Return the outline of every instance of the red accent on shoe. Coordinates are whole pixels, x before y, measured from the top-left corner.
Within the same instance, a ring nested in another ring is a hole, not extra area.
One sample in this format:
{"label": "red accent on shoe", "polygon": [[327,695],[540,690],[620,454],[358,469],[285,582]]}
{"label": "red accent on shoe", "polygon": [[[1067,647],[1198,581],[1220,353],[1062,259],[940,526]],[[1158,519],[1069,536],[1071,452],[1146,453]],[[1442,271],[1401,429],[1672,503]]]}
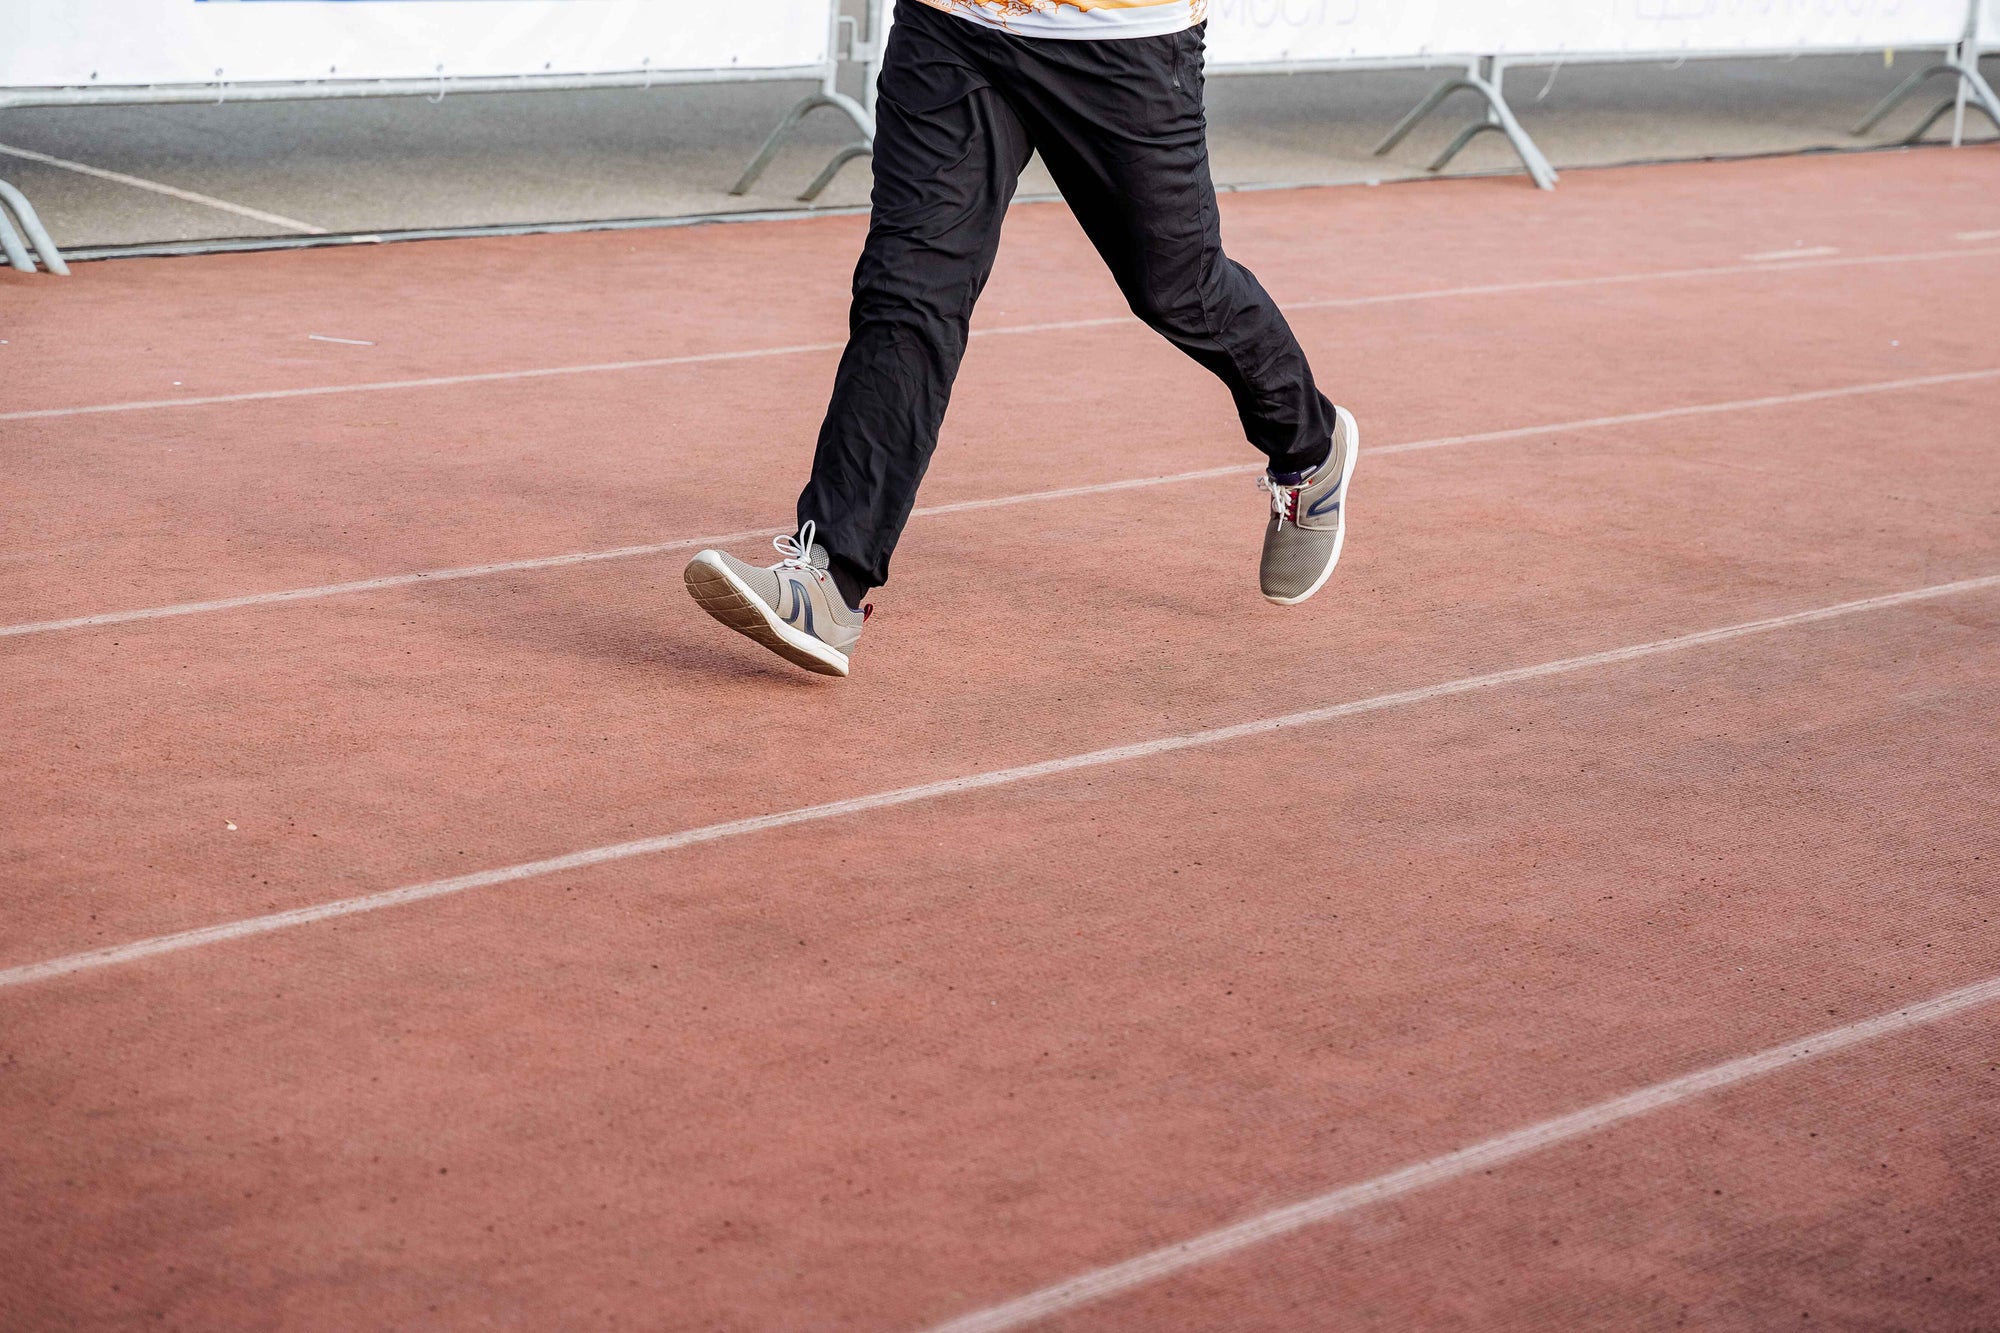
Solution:
{"label": "red accent on shoe", "polygon": [[872,602],[864,604],[862,608],[862,617],[865,624],[874,611],[874,606]]}

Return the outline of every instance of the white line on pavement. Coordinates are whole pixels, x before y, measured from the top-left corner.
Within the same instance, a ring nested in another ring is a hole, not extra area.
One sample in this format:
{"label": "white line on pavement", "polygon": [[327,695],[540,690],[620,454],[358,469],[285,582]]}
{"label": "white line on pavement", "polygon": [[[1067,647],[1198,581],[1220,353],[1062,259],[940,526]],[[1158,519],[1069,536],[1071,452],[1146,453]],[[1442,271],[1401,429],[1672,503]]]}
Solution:
{"label": "white line on pavement", "polygon": [[1822,246],[1797,248],[1748,254],[1741,257],[1748,262],[1762,264],[1777,262],[1822,258],[1838,254],[1838,248]]}
{"label": "white line on pavement", "polygon": [[[0,412],[0,422],[65,418],[79,416],[283,400],[355,393],[399,391],[651,369],[839,351],[845,344],[832,341],[620,361],[197,396]],[[1809,260],[1783,265],[1733,265],[1434,289],[1367,296],[1296,300],[1283,303],[1286,310],[1328,310],[1413,302],[1740,275],[1951,260],[2000,255],[2000,246]],[[1125,315],[1056,322],[974,329],[971,337],[978,338],[1142,325]]]}
{"label": "white line on pavement", "polygon": [[0,421],[35,420],[159,409],[295,399],[354,393],[372,393],[649,369],[840,350],[843,345],[830,342],[636,360],[518,370],[473,373],[402,380],[380,381],[156,400],[144,400],[79,407],[25,410],[0,414]]}
{"label": "white line on pavement", "polygon": [[[765,528],[590,551],[396,574],[366,579],[35,622],[0,625],[0,638],[60,632],[331,597],[421,584],[445,582],[654,555],[771,537],[789,529]],[[1798,404],[2000,378],[2000,368],[1865,383],[1789,394],[1700,404],[1400,443],[1366,450],[1370,457],[1584,430]],[[1084,497],[1256,472],[1258,465],[1246,464],[920,507],[911,512],[914,518]]]}
{"label": "white line on pavement", "polygon": [[56,157],[21,147],[0,144],[0,153],[146,190],[241,216],[295,232],[312,235],[328,235],[327,229],[293,219],[155,181]]}
{"label": "white line on pavement", "polygon": [[1831,1053],[1922,1026],[2000,1000],[2000,976],[1981,981],[1916,1004],[1671,1079],[1351,1185],[1081,1275],[999,1305],[957,1317],[934,1327],[930,1333],[998,1333],[1019,1328],[1359,1209],[1478,1172],[1746,1080],[1787,1069]]}
{"label": "white line on pavement", "polygon": [[1165,737],[680,831],[218,924],[0,970],[0,989],[326,921],[787,827],[823,821],[1280,732],[1725,642],[1751,636],[2000,587],[1999,573],[1824,606],[1528,666],[1482,674],[1285,715]]}

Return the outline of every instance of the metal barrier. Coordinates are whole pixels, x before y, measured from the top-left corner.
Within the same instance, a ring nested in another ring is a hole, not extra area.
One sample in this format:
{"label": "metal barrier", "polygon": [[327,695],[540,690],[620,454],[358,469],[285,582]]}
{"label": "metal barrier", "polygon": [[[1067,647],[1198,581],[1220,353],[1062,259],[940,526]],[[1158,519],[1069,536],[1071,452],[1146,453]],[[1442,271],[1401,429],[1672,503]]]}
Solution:
{"label": "metal barrier", "polygon": [[862,66],[864,93],[859,103],[828,85],[794,105],[769,136],[737,182],[729,189],[732,195],[743,195],[755,184],[779,148],[808,114],[824,106],[842,111],[861,129],[862,139],[837,151],[820,173],[798,197],[801,202],[814,202],[847,163],[872,152],[875,129],[874,112],[877,81],[886,44],[888,17],[884,0],[867,0],[861,18],[838,14],[837,2],[833,51],[837,56]]}
{"label": "metal barrier", "polygon": [[26,234],[43,266],[56,275],[68,275],[69,268],[43,226],[28,199],[13,185],[0,179],[0,249],[11,268],[30,273],[36,272],[35,262],[22,244],[22,233]]}
{"label": "metal barrier", "polygon": [[[718,83],[818,81],[818,89],[788,112],[734,192],[743,193],[805,113],[822,106],[834,108],[852,120],[867,142],[873,141],[873,119],[866,107],[838,91],[844,37],[851,43],[854,23],[841,14],[839,0],[824,0],[829,18],[823,59],[810,64],[771,67],[656,70],[646,68],[608,73],[318,80],[276,82],[0,88],[0,110],[29,107],[282,102],[423,96],[436,102],[448,94],[641,88]],[[36,260],[53,274],[66,274],[69,268],[23,193],[0,179],[0,255],[16,271],[35,272]],[[815,197],[841,165],[867,148],[840,149],[806,197]]]}
{"label": "metal barrier", "polygon": [[[1946,53],[1944,60],[1910,76],[1875,107],[1852,131],[1856,136],[1867,133],[1935,76],[1946,73],[1954,78],[1954,94],[1937,105],[1904,141],[1917,143],[1946,113],[1954,114],[1952,145],[1961,144],[1968,100],[2000,131],[2000,99],[1978,68],[1982,52],[1982,0],[1972,0],[1961,40]],[[1996,6],[1995,22],[2000,24],[2000,6]]]}
{"label": "metal barrier", "polygon": [[[872,152],[876,85],[892,19],[888,0],[865,0],[860,17],[842,14],[840,0],[828,0],[828,28],[823,60],[812,64],[758,69],[639,70],[599,74],[415,78],[235,84],[185,84],[120,87],[0,88],[0,110],[16,107],[283,101],[412,96],[440,99],[449,92],[503,92],[627,88],[724,82],[818,81],[818,88],[788,109],[729,192],[746,194],[806,116],[822,108],[836,110],[856,126],[861,139],[838,150],[798,198],[804,203],[816,200],[846,164]],[[1480,133],[1500,133],[1508,139],[1536,187],[1554,189],[1558,174],[1515,115],[1506,98],[1503,79],[1510,68],[1692,59],[1783,58],[1809,54],[1851,54],[1857,47],[1809,47],[1798,49],[1514,52],[1502,54],[1377,54],[1354,58],[1209,61],[1210,77],[1449,67],[1456,71],[1401,120],[1373,151],[1386,156],[1456,92],[1471,91],[1484,103],[1482,117],[1465,126],[1427,168],[1440,172]],[[1864,135],[1939,74],[1954,78],[1954,96],[1940,103],[1904,141],[1917,142],[1946,114],[1955,114],[1952,143],[1960,143],[1968,105],[2000,127],[2000,99],[1980,71],[1983,8],[2000,0],[1969,0],[1959,39],[1905,49],[1940,49],[1943,59],[1911,75],[1852,131]],[[27,199],[14,187],[0,180],[0,253],[14,269],[33,272],[36,258],[54,274],[69,271]],[[837,79],[844,63],[860,67],[863,87],[859,100],[840,92]]]}
{"label": "metal barrier", "polygon": [[[1896,0],[1873,7],[1856,2],[1838,9],[1788,11],[1777,5],[1720,16],[1713,6],[1639,2],[1614,8],[1553,2],[1526,16],[1481,0],[1441,6],[1426,29],[1397,34],[1422,58],[1377,57],[1364,61],[1225,63],[1212,73],[1301,72],[1307,70],[1455,65],[1461,70],[1426,96],[1373,150],[1385,156],[1456,92],[1471,91],[1484,103],[1481,118],[1465,126],[1427,167],[1440,172],[1479,134],[1503,133],[1538,188],[1553,189],[1558,175],[1510,108],[1503,86],[1508,70],[1525,67],[1559,68],[1565,65],[1758,58],[1781,59],[1892,48],[1944,52],[1942,61],[1912,76],[1853,132],[1866,133],[1931,77],[1950,73],[1957,82],[1956,96],[1926,118],[1905,142],[1915,142],[1955,106],[1960,118],[1952,141],[1957,144],[1968,99],[2000,127],[2000,104],[1979,70],[1982,7],[2000,7],[2000,0]],[[1700,39],[1677,47],[1648,44],[1682,23]],[[1452,44],[1472,36],[1470,48]],[[1356,4],[1349,17],[1365,12]]]}
{"label": "metal barrier", "polygon": [[[1481,117],[1467,124],[1428,165],[1429,172],[1440,172],[1474,139],[1485,132],[1505,135],[1536,187],[1553,190],[1559,178],[1549,160],[1518,120],[1505,95],[1504,80],[1509,69],[1528,67],[1558,68],[1564,65],[1753,58],[1789,59],[1804,55],[1851,54],[1876,47],[1808,46],[1761,49],[1675,49],[1444,54],[1445,47],[1431,48],[1420,34],[1407,34],[1408,54],[1384,52],[1348,57],[1217,59],[1214,48],[1219,7],[1211,5],[1209,77],[1449,68],[1455,72],[1402,118],[1373,151],[1380,157],[1392,152],[1417,126],[1459,91],[1473,92],[1483,103]],[[1853,133],[1864,135],[1931,78],[1948,73],[1956,79],[1956,95],[1942,103],[1903,141],[1916,143],[1947,113],[1958,113],[1952,143],[1961,142],[1964,111],[1969,102],[2000,128],[2000,102],[1979,69],[1983,28],[2000,28],[2000,0],[1965,0],[1966,16],[1956,41],[1934,30],[1933,41],[1904,43],[1903,50],[1942,50],[1943,59],[1905,80]],[[869,0],[866,40],[852,43],[853,58],[864,65],[868,93],[863,102],[872,119],[875,80],[886,43],[887,16],[883,0]],[[814,199],[844,163],[869,151],[867,142],[843,150],[800,199]],[[738,184],[737,194],[750,187],[780,135]],[[1469,8],[1486,9],[1491,0],[1468,0]],[[1993,11],[1982,26],[1982,7]],[[803,102],[797,113],[812,109]]]}
{"label": "metal barrier", "polygon": [[[1375,155],[1384,157],[1451,94],[1464,88],[1479,93],[1487,104],[1484,119],[1467,125],[1427,167],[1430,172],[1441,172],[1474,137],[1484,132],[1504,132],[1538,188],[1553,189],[1559,177],[1532,138],[1521,127],[1506,100],[1501,79],[1508,68],[1539,66],[1549,68],[1570,64],[1598,64],[1661,59],[1701,59],[1790,58],[1800,55],[1853,54],[1852,48],[1804,51],[1660,53],[1608,56],[1591,55],[1486,57],[1469,60],[1464,74],[1441,85],[1414,108],[1375,148]],[[1983,113],[2000,131],[2000,101],[1979,70],[1979,45],[1971,33],[1959,44],[1944,46],[1942,60],[1909,77],[1850,132],[1855,136],[1866,135],[1929,80],[1943,73],[1956,77],[1956,96],[1946,99],[1900,142],[1917,144],[1944,115],[1957,111],[1951,144],[1962,143],[1964,114],[1968,103]]]}

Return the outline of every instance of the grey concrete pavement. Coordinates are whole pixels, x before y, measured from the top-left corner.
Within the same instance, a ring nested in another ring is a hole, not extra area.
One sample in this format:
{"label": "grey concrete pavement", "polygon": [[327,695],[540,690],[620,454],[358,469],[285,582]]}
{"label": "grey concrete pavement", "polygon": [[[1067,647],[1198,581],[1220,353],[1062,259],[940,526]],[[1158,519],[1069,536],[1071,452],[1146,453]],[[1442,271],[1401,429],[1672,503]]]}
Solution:
{"label": "grey concrete pavement", "polygon": [[[799,207],[793,197],[853,130],[838,114],[817,112],[751,195],[733,198],[725,190],[803,85],[711,85],[632,91],[447,96],[435,104],[425,99],[152,107],[47,108],[0,111],[0,143],[136,177],[333,233],[678,216]],[[1846,132],[1920,58],[1907,52],[1890,68],[1879,55],[1528,69],[1512,73],[1507,90],[1523,122],[1558,167],[1884,145],[1907,132],[1935,100],[1927,93],[1864,141]],[[1222,185],[1326,184],[1419,177],[1432,156],[1478,108],[1462,93],[1388,159],[1372,157],[1371,147],[1444,73],[1385,72],[1214,78],[1209,89],[1215,174]],[[58,242],[68,248],[297,233],[295,228],[0,152],[0,174],[30,194]],[[1452,172],[1517,171],[1505,141],[1485,135],[1454,162]],[[868,184],[865,160],[849,167],[819,202],[827,207],[865,204]],[[1053,192],[1038,164],[1022,185],[1027,196]],[[1971,117],[1972,139],[1992,141],[1992,127]]]}

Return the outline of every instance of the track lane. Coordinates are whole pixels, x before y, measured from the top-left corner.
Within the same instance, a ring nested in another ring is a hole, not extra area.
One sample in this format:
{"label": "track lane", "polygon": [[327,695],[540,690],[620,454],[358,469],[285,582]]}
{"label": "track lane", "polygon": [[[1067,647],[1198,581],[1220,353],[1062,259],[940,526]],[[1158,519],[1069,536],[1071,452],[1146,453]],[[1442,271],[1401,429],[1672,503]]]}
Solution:
{"label": "track lane", "polygon": [[[100,612],[379,577],[405,570],[487,564],[513,556],[654,544],[677,536],[748,531],[781,522],[821,407],[833,353],[774,378],[768,368],[738,364],[661,370],[611,396],[573,383],[464,386],[400,403],[291,402],[186,412],[169,422],[30,423],[19,428],[18,466],[0,479],[0,502],[25,517],[7,538],[0,624],[42,623]],[[1299,311],[1295,319],[1324,374],[1382,444],[1992,369],[1994,352],[1979,339],[1988,286],[1871,271],[1832,288],[1806,274],[1782,273],[1756,289],[1692,284],[1668,302],[1601,293],[1551,309],[1534,294],[1490,299],[1478,310],[1402,307],[1355,322],[1339,312]],[[1248,463],[1226,395],[1145,330],[1117,326],[979,346],[969,361],[924,500],[935,504]],[[1456,392],[1442,397],[1422,366],[1451,366]],[[1112,378],[1074,373],[1078,363],[1119,365]]]}
{"label": "track lane", "polygon": [[[0,1322],[562,1323],[580,1317],[709,1328],[834,1319],[915,1325],[1661,1078],[1989,974],[1996,618],[1989,598],[1816,626],[1803,636],[1395,714],[877,817],[782,831],[534,885],[237,945],[226,968],[160,959],[39,989],[0,1035],[0,1245]],[[1224,478],[1171,512],[1132,493],[1045,527],[996,510],[919,527],[860,688],[831,692],[760,667],[627,566],[379,594],[308,617],[235,617],[48,641],[9,658],[8,735],[33,734],[9,814],[9,940],[84,936],[399,877],[467,855],[577,845],[850,784],[1240,718],[1246,698],[1314,701],[1676,625],[1990,568],[1996,540],[1990,392],[1957,385],[1916,400],[1798,404],[1759,421],[1652,422],[1600,434],[1382,459],[1360,477],[1378,535],[1352,549],[1338,600],[1280,624],[1247,595],[1255,497],[1237,527]],[[1561,390],[1578,398],[1745,362],[1802,376],[1807,352],[1900,305],[1868,299],[1723,322],[1710,349],[1579,317]],[[1940,204],[1887,178],[1844,177],[1844,204],[1907,222]],[[1902,1195],[1946,1237],[1981,1220],[1933,1174]],[[1685,235],[1721,170],[1666,183],[1657,231]],[[1983,325],[1925,323],[1932,350],[1975,348]],[[1533,329],[1490,327],[1478,350],[1494,370]],[[1814,1269],[1768,1244],[1766,1274],[1811,1283]],[[255,490],[215,509],[255,525]],[[969,616],[964,571],[993,572]],[[1083,435],[1027,443],[1073,459]],[[1578,246],[1630,246],[1612,226]],[[411,491],[406,523],[436,522]]]}
{"label": "track lane", "polygon": [[[7,408],[300,387],[356,378],[394,379],[707,352],[842,338],[849,276],[865,220],[835,218],[758,225],[485,240],[89,264],[61,287],[10,279]],[[1581,172],[1559,201],[1522,196],[1496,181],[1224,195],[1221,204],[1232,251],[1287,300],[1380,295],[1423,288],[1480,286],[1504,278],[1566,278],[1741,262],[1740,255],[1808,240],[1848,255],[1956,247],[1965,229],[1991,227],[1992,152],[1975,150]],[[1123,304],[1061,204],[1017,207],[978,321],[983,325],[1123,316]],[[375,341],[367,349],[310,342],[310,333]],[[160,309],[176,311],[172,337],[161,330]]]}
{"label": "track lane", "polygon": [[1994,1109],[2000,1074],[1991,1057],[1997,1015],[1984,1005],[1716,1092],[1372,1208],[1031,1326],[1056,1331],[1160,1328],[1293,1329],[1331,1320],[1356,1329],[1524,1330],[1563,1327],[1762,1329],[1777,1327],[1980,1329],[1991,1321],[2000,1260],[1986,1240],[1996,1216],[1979,1183],[2000,1168]]}
{"label": "track lane", "polygon": [[[688,1328],[848,1318],[911,1327],[1061,1275],[1725,1058],[1975,979],[1992,968],[1980,934],[1995,813],[1961,797],[1992,788],[1993,620],[1922,609],[1816,627],[1810,645],[1764,638],[1726,654],[1697,655],[1165,760],[1167,771],[1087,774],[855,823],[700,849],[670,867],[630,862],[510,897],[456,898],[399,922],[385,915],[242,946],[227,968],[149,965],[149,975],[74,977],[9,1020],[10,1117],[56,1097],[77,1112],[75,1135],[0,1134],[20,1189],[79,1179],[62,1215],[11,1214],[0,1241],[22,1270],[61,1274],[67,1311],[152,1310],[197,1323],[258,1300],[303,1323],[392,1322],[433,1303],[447,1322],[544,1321],[581,1303]],[[1298,828],[1325,830],[1320,855],[1286,855]]]}
{"label": "track lane", "polygon": [[[1115,632],[1073,613],[1083,590],[1153,532],[1158,506],[1143,492],[1101,498],[1080,527],[1022,524],[1008,511],[970,512],[914,531],[908,600],[858,678],[831,691],[793,678],[682,605],[677,579],[612,568],[384,593],[272,630],[260,617],[72,638],[18,657],[9,728],[42,741],[15,761],[22,792],[11,821],[20,869],[5,903],[9,965],[514,862],[1430,683],[2000,568],[1992,456],[1933,403],[1940,434],[1879,451],[1901,409],[1880,401],[1796,406],[1758,440],[1760,470],[1741,467],[1735,438],[1691,439],[1676,421],[1538,444],[1501,457],[1441,450],[1381,460],[1357,485],[1375,536],[1350,552],[1339,599],[1289,617],[1249,595],[1258,510],[1232,477],[1194,487],[1189,499],[1246,520],[1201,524],[1147,557],[1155,577],[1120,600]],[[772,688],[812,730],[811,764],[781,762],[782,732],[742,725],[770,715]],[[988,599],[953,600],[962,570],[986,569]],[[1003,657],[969,657],[955,647],[961,636],[1010,645]],[[1244,681],[1283,706],[1245,709]],[[1969,427],[1988,409],[1971,400],[1958,407]],[[1019,700],[1041,701],[1024,726]]]}

